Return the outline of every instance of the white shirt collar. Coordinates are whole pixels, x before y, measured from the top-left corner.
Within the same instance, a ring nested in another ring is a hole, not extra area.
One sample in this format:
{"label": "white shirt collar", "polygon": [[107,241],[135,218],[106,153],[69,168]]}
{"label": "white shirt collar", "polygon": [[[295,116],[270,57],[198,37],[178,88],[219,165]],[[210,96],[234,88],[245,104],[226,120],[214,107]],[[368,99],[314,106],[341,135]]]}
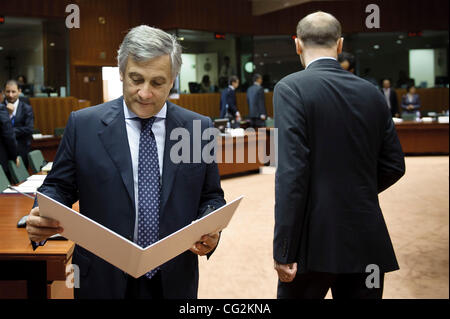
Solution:
{"label": "white shirt collar", "polygon": [[[18,97],[17,100],[13,103],[14,107],[14,109],[10,116],[10,118],[13,118],[11,117],[16,116],[18,106],[20,101]],[[5,100],[6,104],[10,103],[6,100],[6,102]]]}
{"label": "white shirt collar", "polygon": [[229,88],[233,90],[235,90],[235,88],[231,85],[229,85]]}
{"label": "white shirt collar", "polygon": [[331,59],[337,61],[336,58],[330,57],[320,57],[318,58],[317,58],[309,62],[305,68],[305,71],[310,65],[310,64],[316,61],[324,59]]}
{"label": "white shirt collar", "polygon": [[[138,116],[128,108],[126,104],[125,99],[123,99],[123,107],[124,111],[125,119],[133,119],[138,118]],[[162,108],[154,117],[166,119],[167,109],[167,103],[165,103]]]}

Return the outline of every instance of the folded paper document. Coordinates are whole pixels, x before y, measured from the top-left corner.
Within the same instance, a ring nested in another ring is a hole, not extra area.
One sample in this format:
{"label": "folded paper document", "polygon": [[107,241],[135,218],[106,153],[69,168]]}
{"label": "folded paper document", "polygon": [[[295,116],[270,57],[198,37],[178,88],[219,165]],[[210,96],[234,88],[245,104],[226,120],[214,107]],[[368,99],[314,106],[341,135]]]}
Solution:
{"label": "folded paper document", "polygon": [[134,277],[137,278],[168,261],[187,250],[204,235],[222,230],[227,226],[243,197],[242,196],[229,203],[153,244],[145,248],[141,247],[81,214],[61,204],[41,193],[37,192],[39,207],[41,216],[51,218],[59,221],[64,230],[61,235],[69,239]]}

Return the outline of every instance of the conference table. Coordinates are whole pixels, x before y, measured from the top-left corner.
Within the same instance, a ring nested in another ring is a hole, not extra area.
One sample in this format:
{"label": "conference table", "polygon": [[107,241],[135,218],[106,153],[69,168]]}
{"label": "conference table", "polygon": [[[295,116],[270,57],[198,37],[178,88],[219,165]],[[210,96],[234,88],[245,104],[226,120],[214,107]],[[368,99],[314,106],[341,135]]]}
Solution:
{"label": "conference table", "polygon": [[404,153],[408,155],[430,155],[434,154],[449,155],[449,123],[441,123],[433,122],[429,123],[417,122],[404,122],[402,123],[396,123],[396,130]]}
{"label": "conference table", "polygon": [[33,250],[25,228],[17,228],[16,224],[21,217],[28,214],[33,204],[33,200],[20,194],[0,194],[0,299],[7,298],[30,298],[34,299],[67,298],[73,298],[73,289],[67,288],[66,283],[66,266],[70,264],[74,248],[74,243],[67,240],[49,240],[46,245]]}
{"label": "conference table", "polygon": [[[248,172],[257,172],[261,166],[264,166],[263,161],[259,159],[263,156],[258,157],[258,151],[261,144],[267,144],[266,149],[266,153],[269,153],[271,145],[266,143],[266,135],[250,132],[242,136],[221,136],[218,140],[218,149],[220,149],[222,155],[222,160],[218,162],[219,172],[220,176],[233,176],[237,174]],[[47,162],[53,162],[62,137],[48,136],[32,140],[32,150],[38,149],[42,151],[44,158]],[[226,154],[233,154],[230,161],[226,157],[225,159]],[[271,135],[268,133],[267,138]]]}

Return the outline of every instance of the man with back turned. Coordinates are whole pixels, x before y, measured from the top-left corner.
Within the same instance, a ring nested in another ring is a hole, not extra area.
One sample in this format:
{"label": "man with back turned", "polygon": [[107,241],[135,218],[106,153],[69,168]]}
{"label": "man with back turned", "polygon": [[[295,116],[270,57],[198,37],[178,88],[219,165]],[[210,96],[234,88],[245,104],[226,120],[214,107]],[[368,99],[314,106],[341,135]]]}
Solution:
{"label": "man with back turned", "polygon": [[396,182],[405,172],[404,157],[385,98],[372,84],[342,69],[336,59],[342,50],[341,25],[332,15],[322,12],[317,12],[304,17],[297,26],[296,51],[305,70],[287,76],[277,84],[274,93],[275,126],[278,130],[278,162],[275,187],[275,224],[273,250],[275,268],[279,276],[278,298],[324,298],[331,287],[333,298],[382,298],[384,273],[399,269],[393,248],[378,200],[378,194]]}

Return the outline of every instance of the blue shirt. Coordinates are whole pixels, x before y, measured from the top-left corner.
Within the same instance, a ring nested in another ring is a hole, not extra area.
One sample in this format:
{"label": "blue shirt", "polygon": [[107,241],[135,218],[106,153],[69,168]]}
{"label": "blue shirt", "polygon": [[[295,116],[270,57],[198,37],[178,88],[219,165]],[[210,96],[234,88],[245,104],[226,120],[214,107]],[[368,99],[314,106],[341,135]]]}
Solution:
{"label": "blue shirt", "polygon": [[[123,100],[123,104],[126,126],[127,135],[129,144],[132,162],[133,175],[135,199],[135,209],[136,217],[135,221],[134,242],[137,242],[138,222],[138,171],[139,149],[139,144],[141,129],[141,123],[138,119],[139,117],[126,106],[125,100]],[[161,110],[155,115],[156,119],[152,126],[152,131],[155,137],[157,147],[159,168],[160,172],[160,180],[162,184],[163,163],[165,140],[166,125],[165,122],[167,110],[167,103],[165,103]]]}

